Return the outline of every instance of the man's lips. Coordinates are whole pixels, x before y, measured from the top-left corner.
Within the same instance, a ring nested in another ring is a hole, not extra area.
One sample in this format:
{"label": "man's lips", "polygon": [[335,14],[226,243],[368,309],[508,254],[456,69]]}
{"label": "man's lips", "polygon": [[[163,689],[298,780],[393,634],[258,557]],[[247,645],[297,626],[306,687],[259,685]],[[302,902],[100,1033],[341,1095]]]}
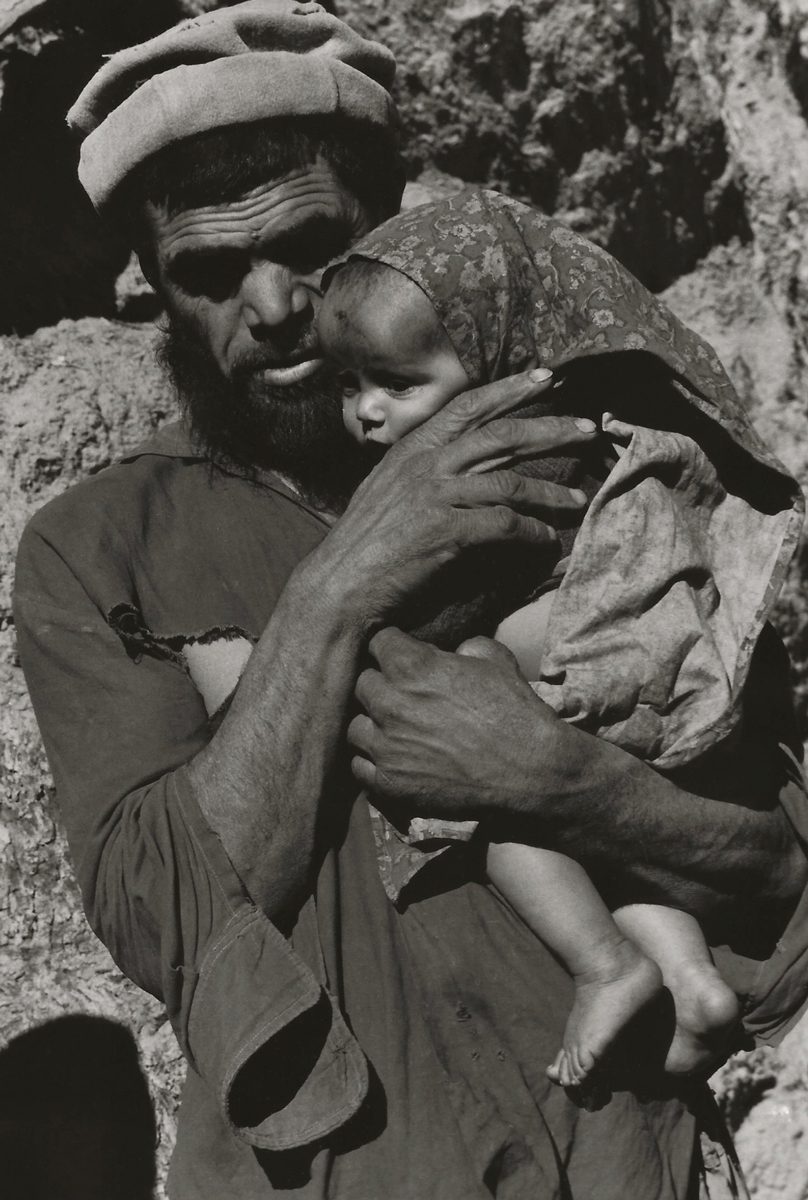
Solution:
{"label": "man's lips", "polygon": [[317,372],[324,361],[320,358],[309,358],[293,364],[284,366],[281,365],[266,367],[256,372],[267,383],[278,386],[282,386],[295,383]]}

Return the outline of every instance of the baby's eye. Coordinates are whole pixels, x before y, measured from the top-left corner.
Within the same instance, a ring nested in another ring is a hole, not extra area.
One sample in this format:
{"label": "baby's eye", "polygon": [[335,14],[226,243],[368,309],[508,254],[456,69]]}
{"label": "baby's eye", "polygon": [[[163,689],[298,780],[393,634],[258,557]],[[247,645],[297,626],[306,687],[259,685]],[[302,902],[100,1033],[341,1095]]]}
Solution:
{"label": "baby's eye", "polygon": [[388,377],[380,380],[381,385],[389,394],[399,396],[403,395],[415,389],[416,385],[411,380],[395,377]]}
{"label": "baby's eye", "polygon": [[353,372],[347,371],[341,371],[337,377],[337,383],[343,395],[351,395],[355,393],[359,390],[359,382],[357,377]]}

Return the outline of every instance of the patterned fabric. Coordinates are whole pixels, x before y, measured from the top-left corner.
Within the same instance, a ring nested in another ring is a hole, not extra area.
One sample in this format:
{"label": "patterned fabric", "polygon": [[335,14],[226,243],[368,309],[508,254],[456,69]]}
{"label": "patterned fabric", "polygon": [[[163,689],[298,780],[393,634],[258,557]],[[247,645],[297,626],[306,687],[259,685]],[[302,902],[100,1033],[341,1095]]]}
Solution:
{"label": "patterned fabric", "polygon": [[[628,373],[636,363],[647,364],[645,392],[622,413],[619,394],[603,402],[614,415],[600,413],[601,425],[618,449],[617,463],[595,497],[578,532],[548,628],[537,693],[571,723],[618,744],[662,769],[682,767],[728,736],[738,724],[743,687],[755,645],[777,595],[800,532],[803,504],[798,486],[759,439],[714,351],[608,254],[558,222],[494,192],[470,190],[396,217],[368,235],[348,255],[382,262],[410,277],[429,297],[471,379],[479,384],[540,364],[563,377],[570,364],[597,357],[609,368],[618,354]],[[412,870],[400,861],[391,876],[386,835],[378,843],[391,896]]]}
{"label": "patterned fabric", "polygon": [[720,424],[757,459],[784,474],[782,466],[757,437],[715,352],[608,253],[554,219],[493,191],[466,190],[447,199],[405,212],[376,228],[331,267],[329,274],[350,258],[370,258],[388,265],[408,276],[425,292],[438,313],[466,370],[475,383],[495,380],[537,364],[554,369],[582,357],[638,350],[655,355],[686,383],[692,401]]}

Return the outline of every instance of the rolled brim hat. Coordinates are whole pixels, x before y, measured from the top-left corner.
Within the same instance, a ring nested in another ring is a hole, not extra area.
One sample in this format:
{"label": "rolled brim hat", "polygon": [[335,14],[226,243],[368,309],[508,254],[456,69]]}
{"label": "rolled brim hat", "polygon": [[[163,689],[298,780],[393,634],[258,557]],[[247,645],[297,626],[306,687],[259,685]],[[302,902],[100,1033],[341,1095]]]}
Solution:
{"label": "rolled brim hat", "polygon": [[384,46],[359,35],[317,3],[288,0],[251,0],[184,21],[154,38],[114,54],[89,82],[67,115],[68,126],[82,139],[79,178],[95,207],[103,210],[120,184],[136,166],[164,147],[200,132],[274,117],[338,114],[397,132],[398,118],[389,90],[395,73],[395,59]]}

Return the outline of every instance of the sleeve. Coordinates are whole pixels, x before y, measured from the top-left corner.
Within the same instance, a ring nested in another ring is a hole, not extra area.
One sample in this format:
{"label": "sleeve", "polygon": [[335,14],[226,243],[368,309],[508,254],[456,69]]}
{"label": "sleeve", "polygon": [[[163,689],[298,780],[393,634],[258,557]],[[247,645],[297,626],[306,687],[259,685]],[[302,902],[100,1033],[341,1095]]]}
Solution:
{"label": "sleeve", "polygon": [[[214,1090],[233,1131],[252,1144],[278,1150],[315,1140],[339,1127],[359,1106],[367,1087],[367,1066],[336,1005],[274,925],[251,903],[220,842],[196,804],[184,766],[210,737],[205,708],[181,663],[150,653],[132,659],[72,570],[48,541],[29,525],[18,553],[15,613],[21,659],[53,775],[88,920],[127,977],[163,1001],[188,1062]],[[288,1073],[291,1046],[299,1073],[294,1091],[256,1084],[257,1079],[278,1080]]]}

